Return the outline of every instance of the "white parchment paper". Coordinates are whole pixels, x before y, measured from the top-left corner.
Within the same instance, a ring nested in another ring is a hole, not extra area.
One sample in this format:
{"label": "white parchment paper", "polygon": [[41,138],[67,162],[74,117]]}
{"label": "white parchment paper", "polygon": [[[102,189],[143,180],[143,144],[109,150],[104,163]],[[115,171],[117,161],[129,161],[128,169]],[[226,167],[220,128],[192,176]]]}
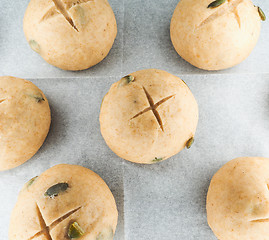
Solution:
{"label": "white parchment paper", "polygon": [[[216,239],[207,224],[205,205],[206,194],[212,176],[223,164],[234,158],[244,156],[256,156],[269,157],[269,51],[268,47],[269,37],[268,22],[263,23],[260,41],[249,58],[237,67],[219,72],[207,72],[195,68],[180,58],[174,50],[169,37],[169,25],[173,11],[177,4],[177,0],[110,0],[118,22],[119,33],[109,56],[94,68],[80,72],[71,72],[63,71],[49,65],[29,48],[22,31],[22,20],[28,0],[16,1],[1,0],[2,6],[0,13],[0,75],[10,75],[25,78],[33,82],[44,91],[49,100],[52,112],[52,125],[49,135],[40,151],[30,161],[15,169],[0,173],[0,227],[1,239],[8,239],[8,230],[10,213],[16,201],[18,193],[25,182],[52,166],[62,163],[78,164],[89,168],[97,173],[105,180],[115,196],[119,212],[119,223],[114,240],[192,240],[196,239],[207,240]],[[123,76],[143,68],[159,68],[177,75],[186,81],[196,98],[199,105],[200,117],[195,143],[190,150],[185,150],[168,160],[158,164],[147,166],[130,163],[119,158],[107,147],[100,133],[98,116],[102,99],[112,84]],[[269,1],[255,1],[255,5],[260,5],[269,16]]]}

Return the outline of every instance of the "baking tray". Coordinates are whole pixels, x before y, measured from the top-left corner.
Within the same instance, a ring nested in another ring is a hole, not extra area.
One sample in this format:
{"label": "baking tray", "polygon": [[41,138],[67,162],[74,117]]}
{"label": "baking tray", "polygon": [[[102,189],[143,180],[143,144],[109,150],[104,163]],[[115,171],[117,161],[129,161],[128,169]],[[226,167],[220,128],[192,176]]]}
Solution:
{"label": "baking tray", "polygon": [[[114,240],[179,240],[189,240],[196,239],[207,240],[216,239],[207,224],[205,207],[207,190],[212,176],[221,166],[231,159],[242,156],[256,156],[269,157],[269,51],[268,47],[269,37],[268,21],[262,23],[261,37],[258,44],[248,59],[238,66],[224,71],[210,72],[197,69],[180,58],[174,50],[169,37],[169,26],[173,11],[177,4],[176,0],[109,0],[116,16],[118,25],[118,36],[110,53],[104,61],[89,70],[78,72],[63,71],[47,64],[42,58],[30,49],[24,37],[22,26],[22,20],[28,1],[12,0],[1,0],[2,6],[0,14],[0,75],[10,75],[28,79],[42,89],[48,98],[52,112],[52,123],[49,135],[39,152],[30,160],[18,168],[0,173],[0,227],[1,239],[8,239],[8,230],[10,214],[16,202],[18,193],[25,182],[52,166],[62,163],[79,164],[96,172],[105,180],[115,196],[119,212],[119,222]],[[166,161],[148,166],[131,163],[117,157],[106,145],[99,131],[99,114],[102,98],[113,83],[125,75],[144,68],[159,68],[179,76],[187,82],[199,105],[200,117],[195,143],[190,150],[185,150]],[[254,3],[261,6],[265,12],[269,13],[269,1],[255,1]]]}

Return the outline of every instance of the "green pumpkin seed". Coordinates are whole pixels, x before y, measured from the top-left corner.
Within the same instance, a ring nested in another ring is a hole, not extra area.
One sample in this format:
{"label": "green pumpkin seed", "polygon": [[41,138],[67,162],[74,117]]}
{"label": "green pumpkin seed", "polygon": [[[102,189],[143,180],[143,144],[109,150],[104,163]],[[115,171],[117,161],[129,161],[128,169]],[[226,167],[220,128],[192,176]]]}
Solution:
{"label": "green pumpkin seed", "polygon": [[35,181],[38,177],[37,175],[36,177],[35,177],[31,179],[26,183],[26,187],[29,188]]}
{"label": "green pumpkin seed", "polygon": [[214,1],[208,5],[208,8],[214,8],[218,7],[224,3],[225,2],[227,1],[225,0],[218,0]]}
{"label": "green pumpkin seed", "polygon": [[68,183],[59,183],[55,185],[54,185],[47,190],[44,195],[49,197],[52,198],[57,197],[60,193],[65,192],[68,188],[69,187]]}
{"label": "green pumpkin seed", "polygon": [[80,6],[77,5],[75,8],[76,14],[77,14],[79,19],[79,23],[82,25],[85,25],[86,23],[86,18],[84,9]]}
{"label": "green pumpkin seed", "polygon": [[120,80],[119,86],[121,87],[126,85],[134,81],[135,80],[134,76],[130,75],[128,75],[124,77]]}
{"label": "green pumpkin seed", "polygon": [[112,228],[109,228],[104,230],[97,236],[96,240],[113,240],[114,233]]}
{"label": "green pumpkin seed", "polygon": [[30,40],[29,43],[29,44],[32,49],[33,50],[38,53],[40,53],[40,51],[41,49],[39,44],[34,40]]}
{"label": "green pumpkin seed", "polygon": [[187,141],[186,145],[187,149],[190,149],[192,145],[194,142],[194,137],[192,137]]}
{"label": "green pumpkin seed", "polygon": [[258,10],[261,20],[264,21],[266,20],[266,16],[263,10],[259,7],[258,6]]}
{"label": "green pumpkin seed", "polygon": [[68,237],[72,239],[76,239],[79,238],[85,234],[84,230],[81,228],[77,222],[72,223],[69,227],[68,233]]}
{"label": "green pumpkin seed", "polygon": [[165,159],[161,158],[154,157],[156,158],[151,161],[154,162],[159,162]]}
{"label": "green pumpkin seed", "polygon": [[36,101],[38,103],[42,101],[46,101],[45,100],[41,93],[36,93],[38,94],[30,94],[27,96],[34,98]]}
{"label": "green pumpkin seed", "polygon": [[183,83],[187,86],[188,86],[185,81],[181,79]]}
{"label": "green pumpkin seed", "polygon": [[185,85],[190,89],[186,82],[183,80],[182,80]]}

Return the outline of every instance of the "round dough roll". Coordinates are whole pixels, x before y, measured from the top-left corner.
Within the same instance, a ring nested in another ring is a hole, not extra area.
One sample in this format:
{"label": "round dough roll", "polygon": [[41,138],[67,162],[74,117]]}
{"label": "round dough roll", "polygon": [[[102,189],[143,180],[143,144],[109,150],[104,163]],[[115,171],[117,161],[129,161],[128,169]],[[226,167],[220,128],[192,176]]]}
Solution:
{"label": "round dough roll", "polygon": [[177,6],[173,15],[170,29],[172,42],[176,50],[181,57],[196,67],[207,70],[219,70],[229,68],[238,64],[247,58],[255,46],[259,38],[261,21],[258,10],[250,0],[227,0],[221,5],[215,8],[208,8],[209,4],[215,0],[181,0]]}
{"label": "round dough roll", "polygon": [[42,145],[48,133],[50,127],[51,117],[48,101],[43,92],[31,82],[22,79],[11,77],[0,77],[0,158],[0,171],[14,168],[22,164],[31,158],[38,150]]}
{"label": "round dough roll", "polygon": [[195,99],[187,85],[179,78],[165,71],[152,69],[135,72],[123,78],[118,82],[112,85],[108,93],[104,98],[101,109],[100,116],[100,122],[101,132],[108,146],[120,157],[130,161],[138,163],[151,164],[164,160],[180,152],[185,146],[190,147],[193,141],[198,121],[198,106]]}
{"label": "round dough roll", "polygon": [[31,0],[26,11],[24,19],[24,30],[26,38],[32,49],[37,52],[49,63],[59,68],[66,70],[83,70],[95,65],[104,59],[111,49],[117,34],[117,26],[114,14],[107,0]]}
{"label": "round dough roll", "polygon": [[207,198],[207,216],[209,225],[219,240],[263,240],[268,239],[269,231],[269,162],[268,158],[249,157],[233,159],[225,165],[214,175],[209,188]]}
{"label": "round dough roll", "polygon": [[12,213],[11,217],[9,233],[9,240],[66,240],[79,238],[81,240],[113,240],[113,238],[117,223],[118,214],[114,197],[106,184],[97,174],[86,168],[75,165],[60,164],[49,169],[39,176],[29,181],[24,187],[20,193],[15,207]]}

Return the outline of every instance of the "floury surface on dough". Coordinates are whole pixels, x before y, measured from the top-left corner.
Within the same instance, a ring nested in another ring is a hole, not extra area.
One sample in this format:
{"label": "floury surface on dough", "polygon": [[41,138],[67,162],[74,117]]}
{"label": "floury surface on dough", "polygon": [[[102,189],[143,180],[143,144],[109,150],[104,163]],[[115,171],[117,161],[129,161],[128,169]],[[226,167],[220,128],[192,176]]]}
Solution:
{"label": "floury surface on dough", "polygon": [[188,86],[179,78],[165,71],[153,69],[139,71],[131,74],[123,78],[118,82],[113,84],[104,99],[101,107],[100,118],[100,122],[101,132],[107,144],[118,156],[129,161],[146,164],[152,164],[166,159],[176,154],[186,147],[190,147],[193,141],[198,121],[198,105]]}
{"label": "floury surface on dough", "polygon": [[111,49],[117,34],[117,26],[115,16],[107,0],[31,0],[26,11],[24,19],[24,32],[27,40],[32,49],[38,53],[49,63],[61,69],[74,71],[87,69],[95,65],[104,59]]}
{"label": "floury surface on dough", "polygon": [[42,145],[49,131],[51,119],[50,108],[47,99],[42,91],[32,83],[23,79],[11,77],[0,77],[0,155],[0,171],[7,170],[19,166],[31,158],[38,150]]}
{"label": "floury surface on dough", "polygon": [[177,6],[173,15],[170,29],[172,42],[179,55],[188,62],[199,68],[207,70],[219,70],[229,68],[238,64],[247,58],[255,46],[259,38],[261,23],[261,18],[257,7],[253,5],[252,0],[228,0],[219,6],[214,8],[208,7],[210,3],[215,2],[212,0],[181,0]]}
{"label": "floury surface on dough", "polygon": [[247,157],[244,158],[238,158],[231,161],[226,164],[214,175],[209,188],[207,198],[207,216],[209,225],[219,240],[263,240],[268,239],[269,233],[269,163],[269,158]]}
{"label": "floury surface on dough", "polygon": [[79,238],[81,240],[112,240],[116,229],[118,216],[115,200],[110,190],[103,180],[97,174],[86,168],[75,165],[60,164],[53,167],[44,172],[38,177],[32,179],[24,186],[19,195],[17,203],[12,213],[9,232],[9,240],[67,240]]}

